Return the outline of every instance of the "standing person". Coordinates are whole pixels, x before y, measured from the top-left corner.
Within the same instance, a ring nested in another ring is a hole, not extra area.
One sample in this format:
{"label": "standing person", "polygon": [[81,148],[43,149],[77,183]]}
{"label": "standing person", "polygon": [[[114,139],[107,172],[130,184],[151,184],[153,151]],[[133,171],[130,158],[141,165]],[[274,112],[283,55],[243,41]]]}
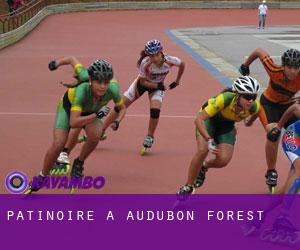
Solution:
{"label": "standing person", "polygon": [[14,14],[14,10],[13,6],[14,4],[14,0],[8,0],[6,1],[8,5],[9,15],[13,15]]}
{"label": "standing person", "polygon": [[[142,50],[137,65],[139,69],[139,74],[137,77],[124,94],[123,98],[126,107],[128,107],[146,92],[148,93],[150,104],[150,117],[147,135],[145,136],[142,149],[140,153],[143,155],[147,149],[152,147],[154,140],[154,134],[158,124],[165,90],[166,90],[164,83],[165,78],[170,71],[171,67],[175,66],[179,68],[177,75],[176,80],[169,85],[169,89],[172,89],[178,86],[184,71],[185,65],[179,58],[172,56],[165,55],[163,52],[163,47],[160,41],[156,40],[149,40],[145,45],[144,50]],[[104,127],[104,131],[110,123],[119,112],[116,108],[105,120]]]}
{"label": "standing person", "polygon": [[[49,173],[61,151],[62,151],[68,139],[70,128],[84,128],[88,136],[87,140],[84,144],[78,157],[74,160],[71,172],[71,177],[75,178],[79,178],[83,176],[84,162],[97,146],[100,138],[103,125],[101,119],[107,115],[109,111],[108,107],[103,105],[102,100],[109,88],[109,84],[113,77],[113,70],[111,64],[101,59],[99,59],[92,63],[88,69],[89,81],[85,82],[74,88],[70,88],[60,100],[57,110],[53,135],[53,142],[46,154],[44,160],[43,168],[38,177],[40,186],[32,186],[33,182],[31,182],[28,189],[25,193],[29,193],[38,191],[41,185]],[[53,62],[52,66],[55,68],[56,66]]]}
{"label": "standing person", "polygon": [[263,29],[265,28],[265,24],[268,8],[266,4],[266,2],[267,1],[263,0],[261,4],[260,4],[258,8],[259,14],[259,22],[258,29],[262,28]]}
{"label": "standing person", "polygon": [[[231,89],[227,89],[220,94],[209,99],[201,108],[195,121],[196,129],[197,151],[190,164],[187,180],[185,185],[181,187],[177,193],[179,195],[191,194],[194,193],[196,187],[202,186],[204,182],[206,173],[209,168],[221,168],[226,166],[230,161],[233,155],[234,147],[236,139],[236,134],[235,123],[244,120],[246,126],[251,126],[260,109],[260,105],[257,99],[257,95],[260,89],[260,86],[257,80],[251,77],[243,76],[238,78],[234,81]],[[216,155],[216,159],[207,160],[206,161],[209,151]]]}
{"label": "standing person", "polygon": [[[282,54],[281,61],[281,66],[274,63],[267,52],[259,48],[258,48],[249,55],[245,62],[241,65],[239,70],[242,75],[249,75],[250,73],[249,66],[258,58],[259,58],[270,78],[268,86],[261,96],[260,101],[262,108],[259,116],[262,124],[268,134],[280,119],[285,111],[294,103],[295,95],[300,89],[300,51],[293,49],[289,49]],[[271,192],[275,192],[275,188],[277,184],[278,175],[276,169],[276,165],[278,149],[278,141],[274,142],[267,139],[265,146],[265,151],[267,166],[267,171],[265,175],[267,184]],[[291,117],[284,125],[285,128],[295,121],[296,117]]]}

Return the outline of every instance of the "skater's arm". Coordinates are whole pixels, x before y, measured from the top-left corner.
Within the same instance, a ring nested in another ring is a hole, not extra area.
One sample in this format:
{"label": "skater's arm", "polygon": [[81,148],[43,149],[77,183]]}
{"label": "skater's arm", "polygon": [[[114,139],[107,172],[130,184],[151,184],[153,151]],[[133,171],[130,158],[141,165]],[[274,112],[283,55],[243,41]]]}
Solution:
{"label": "skater's arm", "polygon": [[180,83],[180,81],[185,69],[185,63],[181,61],[180,65],[177,67],[179,67],[176,79],[175,81],[177,84],[178,86]]}
{"label": "skater's arm", "polygon": [[195,124],[200,133],[206,141],[210,141],[208,140],[211,139],[211,138],[206,128],[205,124],[205,120],[206,120],[210,117],[205,110],[202,110],[198,115],[195,121]]}
{"label": "skater's arm", "polygon": [[125,116],[127,110],[124,104],[124,103],[120,106],[116,106],[115,109],[119,110],[118,117],[116,120],[117,121],[120,123],[123,119]]}
{"label": "skater's arm", "polygon": [[106,124],[107,124],[104,129],[105,129],[110,125],[113,130],[117,130],[119,126],[119,125],[125,116],[126,112],[126,107],[123,102],[123,105],[115,106],[113,112],[106,118],[105,123]]}
{"label": "skater's arm", "polygon": [[267,52],[260,48],[258,48],[252,52],[248,57],[243,64],[246,66],[250,66],[254,60],[255,61],[258,57],[261,61],[267,56],[269,56]]}
{"label": "skater's arm", "polygon": [[298,118],[300,118],[300,106],[297,102],[296,104],[294,104],[287,109],[283,115],[278,123],[277,127],[280,129],[284,126],[291,116],[293,116],[293,115],[297,117]]}
{"label": "skater's arm", "polygon": [[252,115],[248,118],[244,120],[245,126],[249,127],[252,126],[252,125],[259,116],[259,113],[255,113],[257,114]]}
{"label": "skater's arm", "polygon": [[253,104],[250,110],[250,117],[246,118],[244,121],[245,126],[250,127],[248,126],[252,126],[252,125],[259,116],[259,112],[261,111],[261,106],[258,100],[256,100]]}
{"label": "skater's arm", "polygon": [[56,61],[58,67],[60,66],[67,65],[71,65],[74,69],[77,64],[81,64],[78,59],[72,56],[70,57],[65,57]]}
{"label": "skater's arm", "polygon": [[91,114],[87,116],[81,116],[81,111],[71,111],[70,120],[70,127],[73,128],[81,128],[90,123],[94,122],[96,120],[97,116],[96,114]]}
{"label": "skater's arm", "polygon": [[72,56],[70,57],[66,57],[56,60],[51,61],[48,66],[49,70],[53,71],[54,70],[55,70],[61,66],[66,65],[71,65],[75,70],[76,72],[76,67],[81,66],[81,65],[77,58],[76,58]]}

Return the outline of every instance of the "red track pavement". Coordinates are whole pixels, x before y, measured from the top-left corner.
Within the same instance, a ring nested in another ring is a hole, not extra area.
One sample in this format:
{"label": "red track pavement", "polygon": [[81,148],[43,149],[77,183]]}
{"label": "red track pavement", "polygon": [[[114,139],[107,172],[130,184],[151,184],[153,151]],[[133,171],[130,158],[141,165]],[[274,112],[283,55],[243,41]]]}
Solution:
{"label": "red track pavement", "polygon": [[[88,13],[74,13],[50,16],[43,21],[24,39],[18,43],[0,51],[0,64],[1,86],[0,113],[1,121],[0,128],[1,142],[0,146],[1,162],[0,175],[3,182],[6,174],[14,170],[24,171],[30,176],[37,174],[41,167],[43,157],[52,139],[53,115],[38,115],[38,113],[54,113],[59,99],[65,90],[57,82],[71,80],[72,71],[68,66],[51,73],[46,69],[49,60],[69,55],[77,56],[86,66],[97,57],[106,58],[112,62],[123,93],[137,74],[136,62],[145,41],[154,37],[163,41],[166,54],[179,56],[187,65],[181,86],[174,90],[166,93],[161,115],[176,116],[195,116],[199,106],[209,97],[219,92],[223,87],[189,55],[168,38],[164,31],[169,29],[205,26],[224,26],[257,25],[257,10],[169,10],[167,11],[107,11]],[[189,163],[196,148],[195,143],[193,119],[189,117],[183,118],[162,118],[157,131],[155,144],[150,154],[144,157],[139,156],[139,150],[148,126],[148,118],[128,116],[121,125],[118,133],[108,131],[109,139],[99,144],[98,148],[86,162],[86,175],[103,175],[106,179],[106,184],[100,193],[173,193],[185,182]],[[209,171],[207,181],[199,193],[263,193],[266,189],[264,182],[265,163],[264,156],[264,132],[258,121],[254,127],[245,129],[241,123],[238,130],[238,140],[233,160],[226,168]],[[299,24],[299,10],[271,10],[267,25],[286,25]],[[128,114],[148,114],[148,102],[146,95],[129,108]],[[280,151],[278,165],[281,185],[290,166]],[[37,115],[9,115],[4,113],[37,113]],[[4,185],[0,185],[0,193],[6,193]],[[174,71],[167,79],[171,82],[175,76]],[[73,159],[78,153],[80,146],[72,154]]]}

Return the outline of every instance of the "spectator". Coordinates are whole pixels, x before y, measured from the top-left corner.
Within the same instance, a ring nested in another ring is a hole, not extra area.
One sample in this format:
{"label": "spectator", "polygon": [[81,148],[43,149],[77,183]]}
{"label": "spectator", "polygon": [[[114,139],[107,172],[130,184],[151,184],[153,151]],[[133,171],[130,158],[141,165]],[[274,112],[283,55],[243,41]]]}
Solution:
{"label": "spectator", "polygon": [[263,0],[261,4],[260,4],[258,8],[259,12],[259,24],[258,29],[262,28],[263,30],[265,27],[265,22],[267,14],[268,8],[266,4],[266,2],[267,1]]}
{"label": "spectator", "polygon": [[7,0],[7,2],[10,16],[11,14],[12,16],[14,11],[13,6],[14,0]]}
{"label": "spectator", "polygon": [[23,5],[26,5],[24,1],[25,0],[7,0],[7,1],[9,8],[9,14],[12,15],[16,12],[19,7]]}

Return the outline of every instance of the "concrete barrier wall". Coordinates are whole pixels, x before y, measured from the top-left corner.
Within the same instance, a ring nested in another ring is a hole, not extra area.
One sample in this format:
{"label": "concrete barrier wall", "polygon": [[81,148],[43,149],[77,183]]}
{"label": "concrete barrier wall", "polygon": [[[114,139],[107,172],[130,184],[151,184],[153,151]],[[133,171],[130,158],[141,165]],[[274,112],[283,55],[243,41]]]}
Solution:
{"label": "concrete barrier wall", "polygon": [[[36,15],[22,26],[12,31],[0,35],[0,49],[4,48],[17,42],[25,36],[40,23],[43,19],[49,15],[54,14],[68,12],[81,12],[86,11],[109,10],[142,9],[185,9],[192,8],[190,9],[199,8],[257,8],[257,1],[151,1],[143,1],[138,2],[134,1],[126,2],[111,2],[107,2],[71,3],[65,4],[51,5],[44,8]],[[274,2],[268,1],[268,6],[271,8],[300,8],[300,1],[291,2],[281,1]]]}

